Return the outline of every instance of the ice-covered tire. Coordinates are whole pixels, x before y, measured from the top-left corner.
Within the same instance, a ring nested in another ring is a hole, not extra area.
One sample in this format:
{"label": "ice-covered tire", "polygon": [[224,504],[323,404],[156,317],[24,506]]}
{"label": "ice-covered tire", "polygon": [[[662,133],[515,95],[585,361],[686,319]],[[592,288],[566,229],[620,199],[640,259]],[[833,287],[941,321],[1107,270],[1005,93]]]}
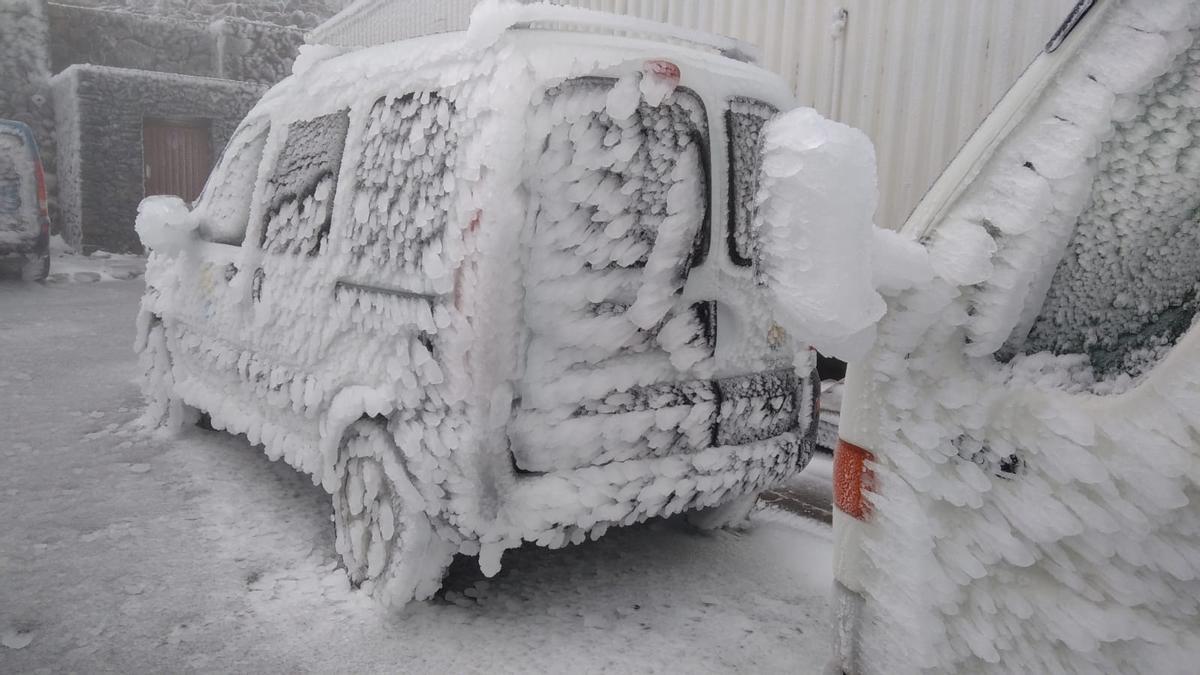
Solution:
{"label": "ice-covered tire", "polygon": [[343,437],[336,467],[339,479],[333,498],[336,549],[351,581],[388,607],[399,608],[411,600],[426,600],[437,591],[455,552],[455,547],[437,534],[424,510],[424,502],[401,463],[392,436],[380,423],[363,420],[352,425]]}
{"label": "ice-covered tire", "polygon": [[732,529],[743,529],[749,525],[749,517],[758,500],[759,492],[755,491],[714,507],[692,511],[687,514],[688,523],[701,530],[713,530],[725,528]]}
{"label": "ice-covered tire", "polygon": [[21,278],[25,281],[43,281],[47,279],[49,275],[50,265],[50,256],[48,253],[30,258],[21,266]]}

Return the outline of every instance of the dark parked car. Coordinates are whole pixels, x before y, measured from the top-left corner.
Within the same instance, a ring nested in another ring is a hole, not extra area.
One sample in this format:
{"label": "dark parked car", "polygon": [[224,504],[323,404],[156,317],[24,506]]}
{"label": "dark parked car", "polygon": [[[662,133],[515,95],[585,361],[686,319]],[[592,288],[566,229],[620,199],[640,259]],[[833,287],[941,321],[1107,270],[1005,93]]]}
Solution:
{"label": "dark parked car", "polygon": [[50,263],[49,242],[50,226],[43,169],[37,146],[31,128],[20,122],[0,119],[0,264],[7,268],[18,268],[23,279],[42,280],[48,276]]}

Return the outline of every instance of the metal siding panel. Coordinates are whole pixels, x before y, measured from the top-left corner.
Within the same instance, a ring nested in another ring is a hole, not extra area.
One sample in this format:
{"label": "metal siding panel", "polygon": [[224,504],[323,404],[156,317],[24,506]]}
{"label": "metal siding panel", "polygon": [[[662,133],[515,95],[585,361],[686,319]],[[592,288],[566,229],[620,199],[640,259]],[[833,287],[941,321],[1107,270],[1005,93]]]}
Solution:
{"label": "metal siding panel", "polygon": [[[905,165],[915,166],[920,152],[913,140],[927,125],[924,105],[929,99],[908,95],[927,74],[920,66],[920,62],[929,49],[915,49],[896,40],[888,51],[887,64],[897,69],[884,77],[884,86],[888,88],[889,100],[896,101],[896,107],[877,121],[880,137],[888,140],[886,156],[883,161],[895,169],[895,190],[880,194],[879,212],[889,213],[896,203],[908,199],[914,188],[915,174],[904,170]],[[894,18],[895,24],[900,25],[904,35],[917,35],[917,27],[924,25],[928,28],[928,23],[921,20],[927,12],[927,3],[919,3],[902,15]],[[936,39],[936,34],[927,35],[927,39]]]}
{"label": "metal siding panel", "polygon": [[[891,0],[887,2],[868,0],[675,0],[561,0],[565,4],[667,21],[686,27],[723,34],[754,43],[761,49],[763,65],[779,73],[795,88],[799,102],[864,130],[876,143],[881,195],[877,220],[883,226],[898,227],[949,160],[1038,51],[1049,34],[1073,4],[1073,0],[1017,0],[1001,3],[988,0]],[[831,33],[836,9],[848,9],[840,99],[833,101],[835,40]]]}
{"label": "metal siding panel", "polygon": [[[689,28],[727,35],[759,45],[763,65],[780,73],[794,88],[800,103],[864,130],[877,145],[881,196],[877,222],[897,228],[990,109],[1034,57],[1075,0],[719,0],[553,0],[557,3],[660,20]],[[379,43],[463,26],[476,0],[386,0],[328,30],[321,40],[332,44]],[[845,7],[849,12],[839,100],[833,101],[835,40],[831,33],[835,10]]]}

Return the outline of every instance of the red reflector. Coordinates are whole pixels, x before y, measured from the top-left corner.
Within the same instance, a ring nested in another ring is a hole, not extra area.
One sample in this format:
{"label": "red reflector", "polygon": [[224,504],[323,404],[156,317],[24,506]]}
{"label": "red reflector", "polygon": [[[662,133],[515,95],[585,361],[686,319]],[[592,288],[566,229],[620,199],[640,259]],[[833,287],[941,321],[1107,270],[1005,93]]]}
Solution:
{"label": "red reflector", "polygon": [[866,520],[870,514],[870,505],[864,497],[863,492],[873,487],[873,475],[865,463],[874,459],[870,452],[845,440],[839,439],[834,455],[833,481],[834,503],[841,511],[859,520]]}
{"label": "red reflector", "polygon": [[643,71],[655,77],[663,79],[675,84],[679,83],[681,76],[681,72],[678,66],[670,61],[662,60],[650,60],[645,62]]}
{"label": "red reflector", "polygon": [[[455,278],[453,294],[453,298],[455,309],[462,310],[463,279],[465,262],[455,271]],[[482,214],[482,210],[476,210],[468,224],[468,232],[473,233],[477,231],[481,223]]]}
{"label": "red reflector", "polygon": [[35,178],[38,201],[46,201],[46,194],[45,177],[43,167],[39,160],[35,164]]}

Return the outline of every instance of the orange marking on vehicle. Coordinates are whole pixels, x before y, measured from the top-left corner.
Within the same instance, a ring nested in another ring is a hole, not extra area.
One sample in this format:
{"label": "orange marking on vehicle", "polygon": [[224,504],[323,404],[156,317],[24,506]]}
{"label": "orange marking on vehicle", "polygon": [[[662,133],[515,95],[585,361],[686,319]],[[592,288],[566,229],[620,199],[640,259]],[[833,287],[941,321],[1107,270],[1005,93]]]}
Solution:
{"label": "orange marking on vehicle", "polygon": [[871,506],[864,496],[864,491],[871,491],[873,487],[873,474],[866,463],[874,460],[874,455],[867,450],[839,438],[834,454],[833,482],[834,500],[835,506],[848,515],[860,520],[865,520],[870,516]]}
{"label": "orange marking on vehicle", "polygon": [[[455,272],[455,278],[453,296],[453,303],[455,308],[460,311],[462,310],[462,301],[464,268],[467,263],[465,259]],[[477,209],[474,213],[468,225],[468,233],[475,233],[481,224],[482,210]]]}

